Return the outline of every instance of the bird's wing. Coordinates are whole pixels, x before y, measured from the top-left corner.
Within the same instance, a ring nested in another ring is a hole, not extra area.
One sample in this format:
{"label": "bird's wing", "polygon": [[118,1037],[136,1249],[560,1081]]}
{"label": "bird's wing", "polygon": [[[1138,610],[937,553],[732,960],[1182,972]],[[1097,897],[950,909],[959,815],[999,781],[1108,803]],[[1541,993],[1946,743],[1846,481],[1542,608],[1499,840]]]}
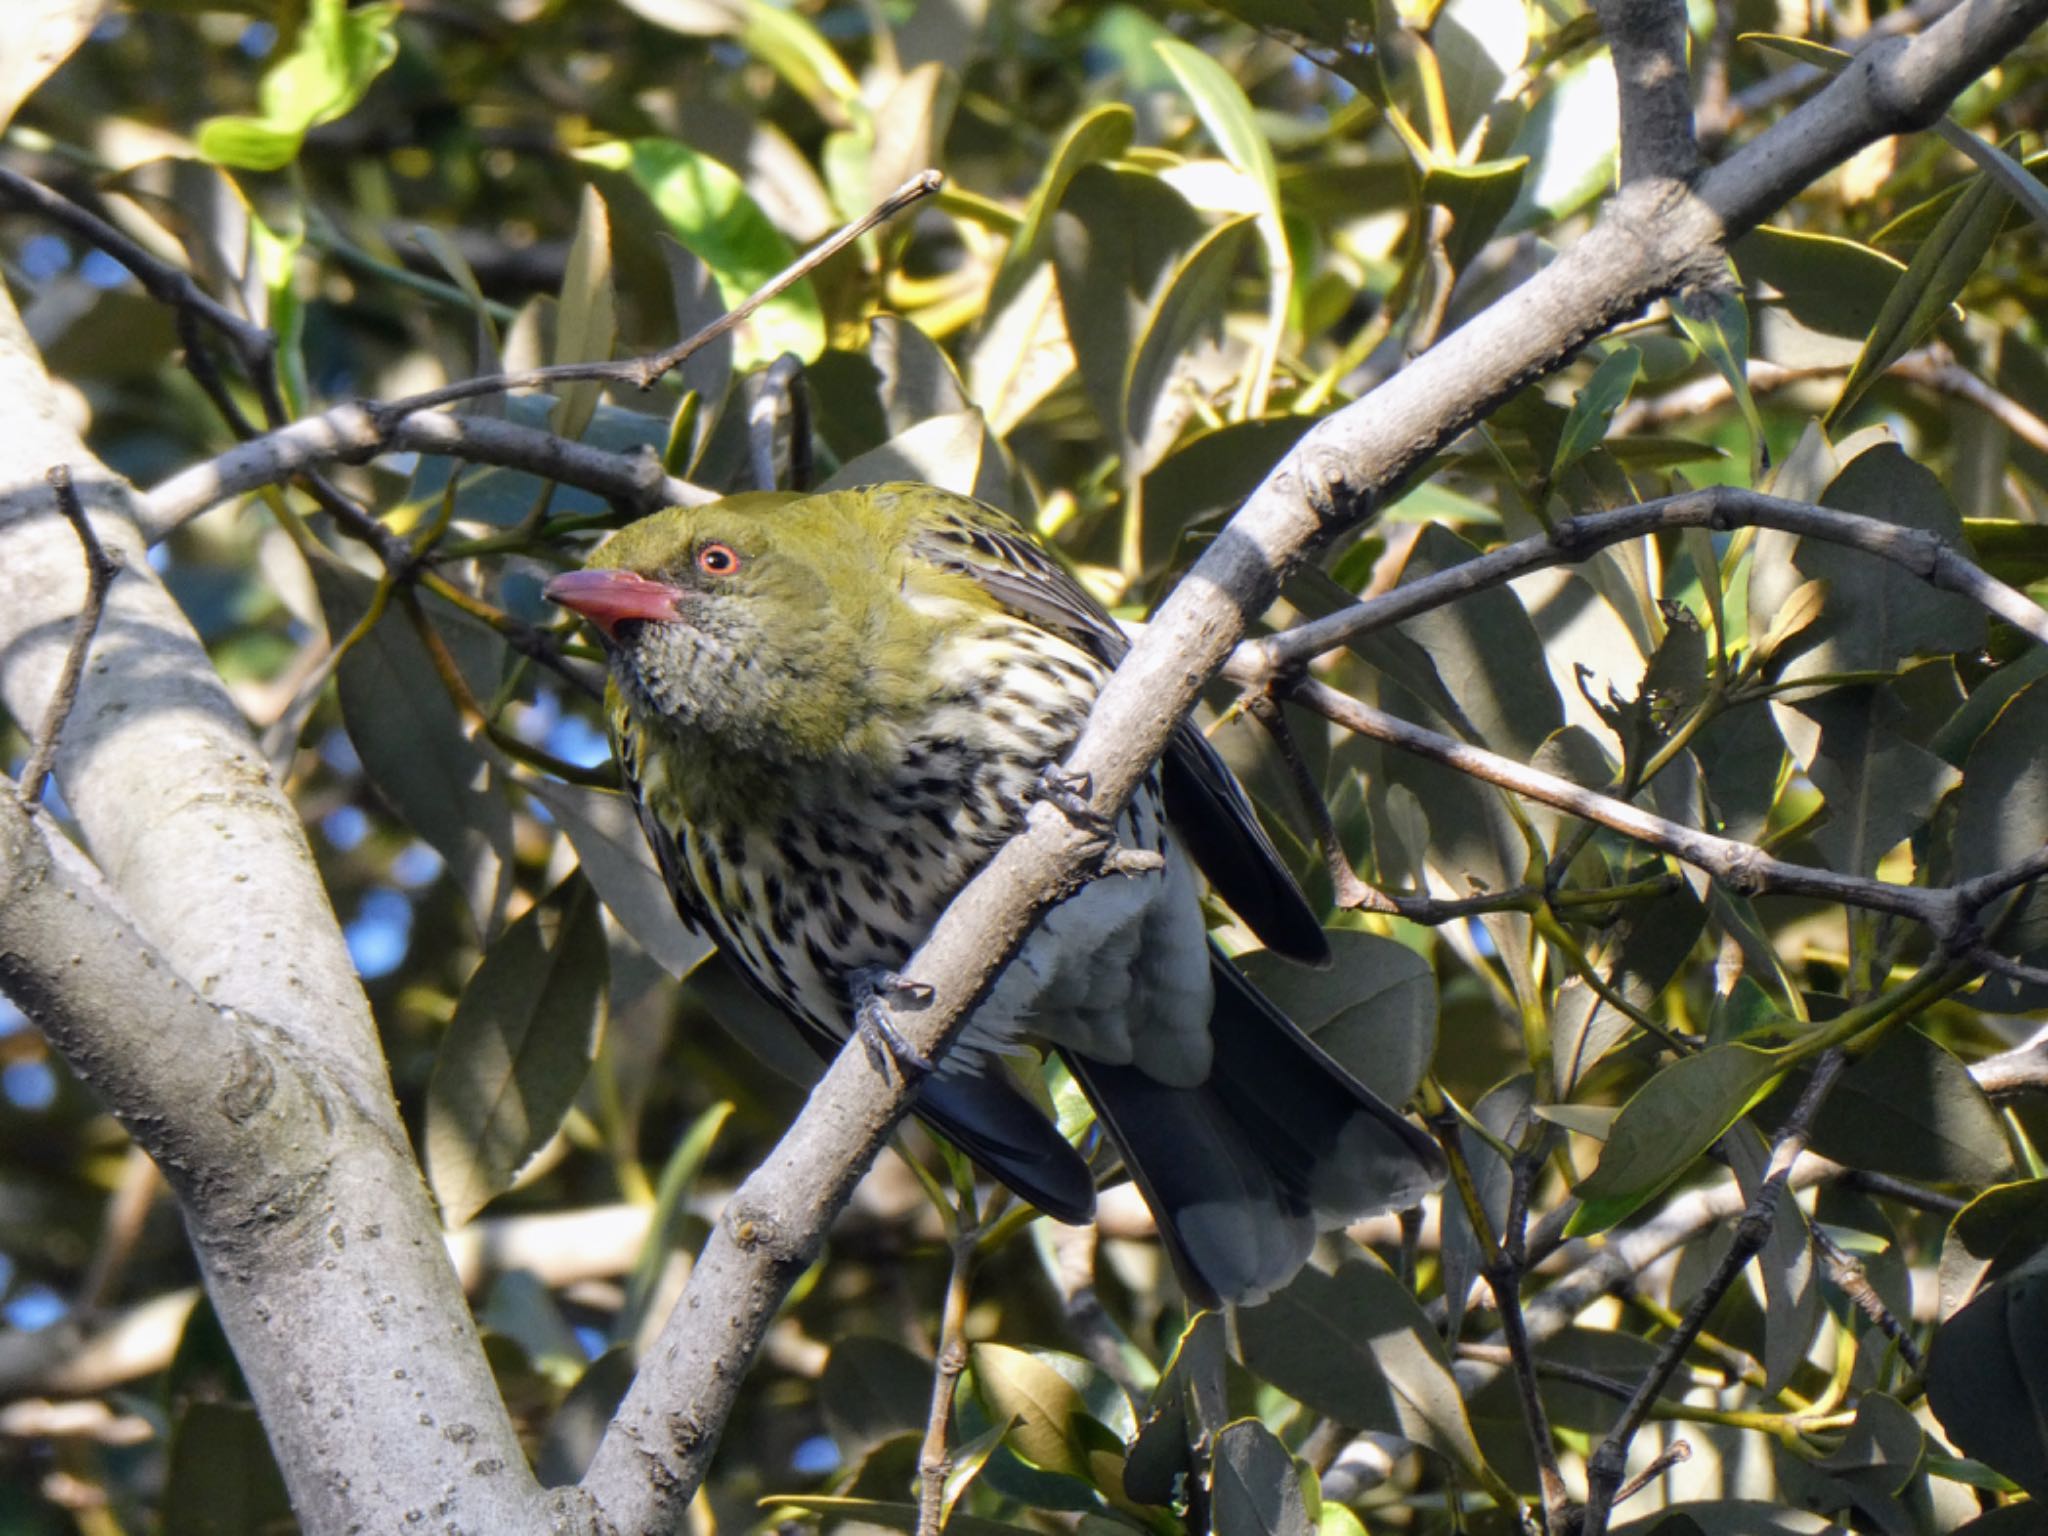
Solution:
{"label": "bird's wing", "polygon": [[[1186,847],[1218,894],[1272,950],[1304,964],[1327,964],[1330,951],[1320,923],[1258,818],[1243,789],[1220,756],[1189,720],[1180,722],[1162,760],[1167,811]],[[1112,668],[1128,653],[1129,641],[1110,614],[1062,567],[1020,529],[988,511],[975,520],[948,517],[919,530],[915,552],[946,569],[971,578],[1008,612],[1057,632]]]}

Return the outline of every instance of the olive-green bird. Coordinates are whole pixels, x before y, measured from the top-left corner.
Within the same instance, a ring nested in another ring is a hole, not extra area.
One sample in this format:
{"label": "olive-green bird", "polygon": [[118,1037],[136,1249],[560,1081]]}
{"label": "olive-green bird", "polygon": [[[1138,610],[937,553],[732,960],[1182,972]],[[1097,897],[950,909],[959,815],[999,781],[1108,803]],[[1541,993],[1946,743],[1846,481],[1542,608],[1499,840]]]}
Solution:
{"label": "olive-green bird", "polygon": [[[923,484],[891,484],[828,494],[757,493],[652,515],[612,535],[583,570],[556,577],[545,590],[601,633],[610,659],[609,721],[617,753],[678,908],[828,1054],[857,1026],[873,1040],[880,1012],[870,1007],[958,891],[1020,825],[1029,800],[1044,793],[1127,642],[1106,612],[1003,513]],[[1327,961],[1326,939],[1232,776],[1198,733],[1186,725],[1115,827],[1121,844],[1163,855],[1159,869],[1098,879],[1046,914],[919,1091],[917,1113],[1018,1194],[1062,1221],[1089,1220],[1096,1192],[1086,1161],[1008,1076],[998,1059],[1035,1045],[1063,1057],[1153,1211],[1185,1287],[1198,1301],[1261,1299],[1299,1270],[1319,1229],[1415,1201],[1442,1180],[1434,1142],[1346,1073],[1244,979],[1205,935],[1196,866],[1271,949],[1310,963]]]}

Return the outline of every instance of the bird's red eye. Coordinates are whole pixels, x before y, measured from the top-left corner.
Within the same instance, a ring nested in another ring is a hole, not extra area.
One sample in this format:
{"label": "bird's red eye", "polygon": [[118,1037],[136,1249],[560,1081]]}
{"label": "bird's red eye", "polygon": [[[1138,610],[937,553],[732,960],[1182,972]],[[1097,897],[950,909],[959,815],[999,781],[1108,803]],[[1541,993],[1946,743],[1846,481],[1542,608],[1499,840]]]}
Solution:
{"label": "bird's red eye", "polygon": [[710,543],[699,549],[695,557],[698,568],[707,575],[726,576],[734,574],[740,568],[740,557],[730,546],[722,543]]}

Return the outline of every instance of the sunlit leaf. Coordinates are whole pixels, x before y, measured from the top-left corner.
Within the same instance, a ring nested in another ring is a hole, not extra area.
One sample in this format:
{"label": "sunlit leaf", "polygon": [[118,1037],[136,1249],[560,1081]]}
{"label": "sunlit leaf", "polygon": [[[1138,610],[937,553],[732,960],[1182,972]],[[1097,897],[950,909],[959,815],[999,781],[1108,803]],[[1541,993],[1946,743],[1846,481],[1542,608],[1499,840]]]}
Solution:
{"label": "sunlit leaf", "polygon": [[[710,267],[727,308],[734,307],[790,263],[794,254],[789,242],[766,217],[733,170],[676,140],[644,138],[600,143],[578,151],[578,157],[590,164],[626,174],[647,194],[677,240]],[[770,300],[738,329],[735,360],[742,369],[766,362],[788,350],[806,361],[815,359],[825,345],[824,324],[816,293],[806,278]]]}
{"label": "sunlit leaf", "polygon": [[266,72],[259,88],[259,115],[214,117],[201,124],[195,139],[200,155],[216,163],[254,171],[274,171],[292,163],[309,128],[338,118],[352,110],[375,79],[396,59],[399,44],[393,30],[401,9],[396,3],[349,5],[347,0],[311,0],[291,49]]}

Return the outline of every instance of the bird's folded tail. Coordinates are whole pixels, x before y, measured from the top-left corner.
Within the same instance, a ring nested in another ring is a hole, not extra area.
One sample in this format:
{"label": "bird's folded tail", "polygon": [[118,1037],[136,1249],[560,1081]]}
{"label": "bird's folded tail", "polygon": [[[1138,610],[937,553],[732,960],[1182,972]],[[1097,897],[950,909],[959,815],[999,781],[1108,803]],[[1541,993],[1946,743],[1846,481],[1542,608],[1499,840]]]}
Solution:
{"label": "bird's folded tail", "polygon": [[1413,1205],[1443,1181],[1441,1151],[1427,1135],[1353,1078],[1259,992],[1220,953],[1212,950],[1214,1059],[1209,1078],[1193,1089],[1165,1085],[1132,1067],[1110,1065],[1068,1054],[1067,1061],[1156,1216],[1185,1288],[1196,1301],[1257,1303],[1286,1283],[1305,1262],[1318,1232],[1376,1212]]}

